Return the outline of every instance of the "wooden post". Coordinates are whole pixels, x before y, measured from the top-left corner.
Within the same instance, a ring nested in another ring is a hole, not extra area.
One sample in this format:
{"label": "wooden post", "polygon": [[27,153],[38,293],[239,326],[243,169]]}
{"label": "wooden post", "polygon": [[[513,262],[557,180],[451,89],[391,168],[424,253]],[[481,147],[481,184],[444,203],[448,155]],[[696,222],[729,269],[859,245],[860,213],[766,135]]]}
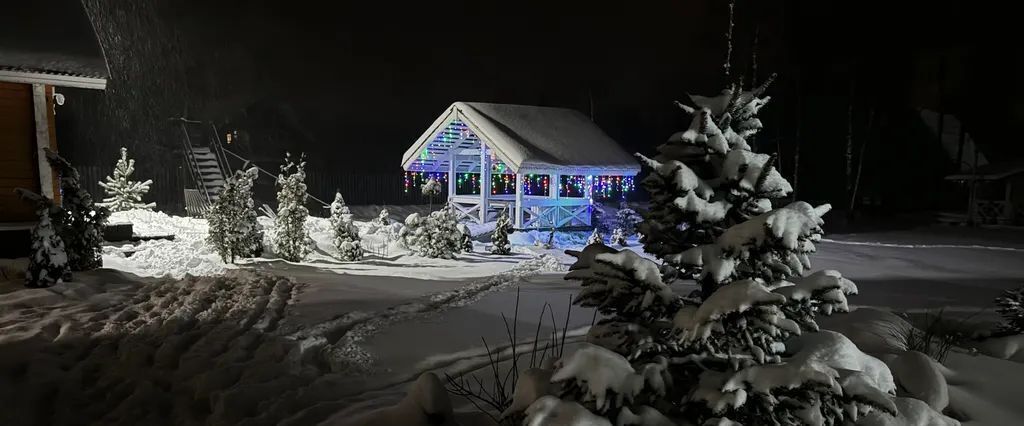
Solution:
{"label": "wooden post", "polygon": [[481,142],[480,157],[480,161],[481,167],[480,172],[481,176],[480,181],[480,208],[479,213],[480,223],[483,224],[487,222],[487,216],[489,208],[489,197],[491,189],[491,164],[486,145]]}
{"label": "wooden post", "polygon": [[47,98],[47,88],[44,84],[32,84],[36,144],[36,157],[38,160],[38,165],[40,185],[40,194],[52,200],[55,196],[54,185],[55,180],[53,170],[50,166],[46,158],[43,148],[51,148],[51,137],[50,116],[52,113],[52,107]]}
{"label": "wooden post", "polygon": [[585,216],[586,222],[588,226],[592,226],[591,220],[593,208],[593,199],[592,195],[593,185],[593,176],[588,175],[585,182],[584,195],[588,201],[589,206],[587,214]]}
{"label": "wooden post", "polygon": [[455,191],[456,189],[455,185],[456,177],[456,168],[455,166],[457,158],[457,154],[455,148],[453,147],[449,149],[449,153],[448,180],[447,184],[448,188],[448,202],[450,205],[452,198],[456,195]]}
{"label": "wooden post", "polygon": [[523,175],[522,173],[516,173],[516,190],[515,194],[514,219],[514,225],[516,229],[522,229],[523,223]]}
{"label": "wooden post", "polygon": [[[560,198],[560,175],[557,173],[553,173],[549,175],[548,189],[549,193],[549,198],[556,200]],[[552,227],[557,227],[560,220],[561,212],[561,207],[555,206],[553,210],[552,223]]]}

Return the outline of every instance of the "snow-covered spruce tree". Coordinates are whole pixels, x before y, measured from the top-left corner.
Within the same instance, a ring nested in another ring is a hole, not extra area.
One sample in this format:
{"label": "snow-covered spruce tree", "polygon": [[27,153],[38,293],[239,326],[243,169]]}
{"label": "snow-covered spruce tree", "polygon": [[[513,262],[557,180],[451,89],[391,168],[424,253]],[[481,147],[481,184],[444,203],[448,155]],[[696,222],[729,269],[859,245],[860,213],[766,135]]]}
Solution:
{"label": "snow-covered spruce tree", "polygon": [[390,214],[386,208],[382,208],[377,218],[373,219],[374,224],[382,227],[390,225]]}
{"label": "snow-covered spruce tree", "polygon": [[[681,269],[702,285],[701,299],[678,297],[667,284],[678,275],[663,273],[665,267],[627,250],[619,251],[597,243],[569,253],[577,259],[566,278],[583,284],[575,303],[596,309],[606,317],[588,331],[588,346],[559,361],[551,382],[561,385],[561,396],[619,425],[642,414],[648,424],[719,424],[836,425],[849,423],[870,412],[896,413],[892,375],[881,361],[863,354],[843,335],[826,331],[801,335],[818,329],[814,317],[848,310],[846,297],[857,292],[856,286],[836,271],[821,271],[805,276],[828,206],[815,207],[800,201],[772,211],[767,197],[788,192],[788,184],[771,167],[769,158],[748,152],[742,136],[761,126],[752,115],[763,101],[749,93],[728,92],[719,98],[692,97],[702,108],[691,128],[658,149],[666,156],[658,160],[644,159],[655,171],[644,183],[652,192],[652,209],[642,226],[645,245],[671,267]],[[669,157],[691,160],[713,179],[702,180],[687,163]],[[722,124],[709,119],[718,113],[727,117]],[[670,238],[657,232],[674,233]]]}
{"label": "snow-covered spruce tree", "polygon": [[638,225],[643,222],[643,217],[625,203],[623,202],[616,214],[616,228],[622,231],[623,235],[627,237],[632,236],[636,234]]}
{"label": "snow-covered spruce tree", "polygon": [[462,251],[470,254],[473,250],[473,244],[472,233],[468,226],[464,224],[459,224],[458,227],[459,230],[462,235],[461,238]]}
{"label": "snow-covered spruce tree", "polygon": [[258,175],[258,170],[254,167],[245,171],[239,170],[227,180],[223,190],[207,216],[209,227],[207,243],[213,246],[224,262],[234,263],[237,258],[259,257],[263,250],[263,233],[257,221],[257,214],[252,195],[253,184]]}
{"label": "snow-covered spruce tree", "polygon": [[1000,297],[996,298],[995,302],[998,307],[997,311],[1002,316],[1003,320],[996,332],[1003,335],[1024,334],[1024,286],[1013,290],[1006,290]]}
{"label": "snow-covered spruce tree", "polygon": [[112,211],[125,211],[135,209],[152,209],[156,204],[142,202],[142,198],[149,190],[152,180],[141,181],[134,181],[129,178],[135,171],[134,167],[135,161],[127,157],[127,149],[123,147],[120,150],[120,156],[114,168],[113,176],[106,176],[106,181],[99,183],[105,190],[107,196],[100,205],[108,208]]}
{"label": "snow-covered spruce tree", "polygon": [[61,216],[62,209],[54,205],[52,200],[47,197],[19,188],[15,190],[23,200],[35,204],[38,222],[32,229],[31,238],[32,242],[28,266],[26,272],[26,287],[47,287],[70,278],[70,270],[64,244],[57,231],[53,218]]}
{"label": "snow-covered spruce tree", "polygon": [[464,245],[463,234],[460,230],[457,218],[451,206],[446,206],[441,209],[432,213],[425,218],[415,213],[408,216],[406,220],[406,225],[399,234],[406,247],[423,257],[452,259],[463,250]]}
{"label": "snow-covered spruce tree", "polygon": [[398,236],[399,239],[406,248],[413,250],[419,245],[419,238],[424,235],[420,230],[423,223],[423,219],[419,213],[413,213],[407,216],[402,227],[399,231]]}
{"label": "snow-covered spruce tree", "polygon": [[513,225],[508,213],[507,209],[500,212],[496,222],[496,226],[492,236],[492,245],[491,254],[506,255],[511,254],[511,245],[508,235],[515,231]]}
{"label": "snow-covered spruce tree", "polygon": [[604,240],[603,236],[599,230],[596,227],[588,238],[587,245],[596,244],[604,244]]}
{"label": "snow-covered spruce tree", "polygon": [[305,228],[305,222],[308,217],[308,210],[305,206],[307,199],[304,168],[306,155],[302,154],[296,163],[288,153],[286,153],[285,163],[281,167],[281,172],[278,176],[277,181],[278,190],[277,194],[278,208],[275,220],[276,234],[273,242],[275,252],[283,259],[295,262],[301,261],[310,251],[310,238]]}
{"label": "snow-covered spruce tree", "polygon": [[334,232],[334,243],[335,247],[338,251],[340,260],[347,261],[355,261],[361,259],[363,255],[358,229],[352,221],[352,216],[350,210],[345,204],[342,195],[337,191],[335,197],[330,207],[330,222]]}
{"label": "snow-covered spruce tree", "polygon": [[[783,197],[792,191],[790,184],[774,169],[774,156],[753,153],[745,140],[763,128],[756,114],[771,98],[761,97],[772,80],[773,76],[759,87],[745,92],[736,84],[715,97],[689,96],[697,108],[676,103],[693,117],[689,129],[674,134],[657,149],[658,153],[653,158],[637,155],[653,172],[641,182],[651,196],[650,207],[639,227],[645,251],[654,254],[687,279],[701,274],[700,267],[683,264],[680,255],[688,249],[712,242],[729,227],[771,210],[771,200]],[[710,289],[702,289],[706,298]]]}
{"label": "snow-covered spruce tree", "polygon": [[44,148],[45,154],[49,163],[59,175],[61,198],[61,209],[55,210],[60,213],[59,217],[53,217],[53,221],[64,244],[68,259],[68,266],[73,271],[85,271],[102,267],[102,253],[103,229],[110,214],[110,210],[95,203],[90,193],[81,186],[80,175],[70,162],[48,148]]}
{"label": "snow-covered spruce tree", "polygon": [[615,228],[611,234],[609,244],[614,245],[624,246],[628,245],[626,234],[621,228]]}

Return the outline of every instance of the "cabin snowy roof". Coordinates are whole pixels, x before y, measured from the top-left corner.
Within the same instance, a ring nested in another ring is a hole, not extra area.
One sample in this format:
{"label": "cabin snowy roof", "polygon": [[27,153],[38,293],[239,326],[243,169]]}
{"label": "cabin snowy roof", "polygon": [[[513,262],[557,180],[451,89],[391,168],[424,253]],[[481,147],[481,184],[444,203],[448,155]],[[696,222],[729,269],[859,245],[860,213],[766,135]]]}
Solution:
{"label": "cabin snowy roof", "polygon": [[57,86],[99,89],[105,88],[109,72],[103,53],[90,20],[79,0],[33,0],[6,3],[0,15],[0,81],[48,84]]}
{"label": "cabin snowy roof", "polygon": [[997,163],[993,163],[980,166],[973,172],[967,171],[948,176],[944,179],[949,180],[967,181],[976,180],[1000,180],[1020,173],[1024,173],[1024,160],[1016,160]]}
{"label": "cabin snowy roof", "polygon": [[[447,171],[451,150],[462,156],[457,161],[456,172],[476,171],[479,166],[479,151],[481,143],[512,171],[518,173],[547,173],[633,176],[639,172],[640,167],[635,158],[621,147],[588,118],[578,111],[562,108],[471,102],[455,102],[443,112],[404,154],[402,166],[407,171]],[[477,161],[471,160],[474,153]]]}

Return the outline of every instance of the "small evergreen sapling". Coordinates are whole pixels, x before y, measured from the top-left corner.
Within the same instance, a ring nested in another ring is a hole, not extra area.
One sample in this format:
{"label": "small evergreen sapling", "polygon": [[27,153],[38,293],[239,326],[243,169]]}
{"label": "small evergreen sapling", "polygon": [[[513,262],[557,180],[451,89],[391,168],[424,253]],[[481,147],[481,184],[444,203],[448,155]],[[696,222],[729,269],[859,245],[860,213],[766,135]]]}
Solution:
{"label": "small evergreen sapling", "polygon": [[1024,287],[1011,290],[1006,290],[1001,297],[996,298],[995,302],[998,307],[997,312],[1001,314],[1003,321],[996,332],[1002,335],[1024,334]]}
{"label": "small evergreen sapling", "polygon": [[305,227],[305,223],[308,216],[308,210],[305,205],[307,200],[306,186],[304,182],[305,154],[301,155],[298,161],[293,161],[291,155],[286,153],[285,163],[281,167],[281,172],[277,179],[278,193],[277,191],[278,209],[275,224],[276,230],[274,242],[274,248],[277,254],[283,259],[295,262],[301,261],[311,250],[311,240]]}
{"label": "small evergreen sapling", "polygon": [[621,228],[615,228],[611,235],[609,244],[612,245],[627,246],[628,244],[626,234]]}
{"label": "small evergreen sapling", "polygon": [[463,224],[459,224],[458,228],[462,235],[461,239],[462,249],[463,252],[470,253],[473,251],[473,244],[472,235],[471,231],[467,225]]}
{"label": "small evergreen sapling", "polygon": [[334,244],[339,253],[339,258],[344,261],[355,261],[361,259],[363,255],[358,229],[352,221],[352,216],[350,210],[345,204],[341,194],[337,191],[335,198],[330,207],[330,222],[334,232]]}
{"label": "small evergreen sapling", "polygon": [[509,235],[515,230],[508,213],[507,209],[500,212],[496,222],[496,226],[492,236],[492,245],[491,254],[506,255],[511,254],[511,244],[509,241]]}
{"label": "small evergreen sapling", "polygon": [[155,207],[155,203],[143,203],[142,198],[149,190],[152,180],[141,181],[134,181],[130,179],[135,170],[135,160],[127,158],[127,149],[123,147],[120,150],[120,157],[115,166],[113,176],[107,176],[105,181],[98,184],[105,189],[107,196],[100,205],[116,212],[137,209],[151,209]]}
{"label": "small evergreen sapling", "polygon": [[390,214],[386,208],[382,208],[377,218],[373,220],[374,224],[383,227],[390,225]]}
{"label": "small evergreen sapling", "polygon": [[259,257],[263,250],[263,233],[257,221],[257,214],[252,196],[253,184],[258,175],[258,171],[255,167],[245,171],[237,170],[232,177],[228,179],[220,196],[207,216],[209,225],[208,244],[214,247],[224,262],[234,263],[237,258]]}
{"label": "small evergreen sapling", "polygon": [[70,279],[70,269],[68,263],[68,259],[64,244],[59,235],[52,219],[55,216],[60,216],[61,209],[48,198],[20,188],[15,190],[23,200],[35,203],[38,222],[33,228],[31,235],[32,244],[26,276],[26,287],[48,287],[54,284]]}
{"label": "small evergreen sapling", "polygon": [[627,205],[626,203],[622,203],[616,214],[616,227],[622,232],[624,236],[628,237],[636,234],[638,225],[643,222],[643,217]]}
{"label": "small evergreen sapling", "polygon": [[59,175],[61,198],[61,208],[59,217],[53,217],[53,221],[64,244],[68,258],[68,265],[72,271],[85,271],[102,267],[102,253],[103,229],[110,214],[109,210],[95,203],[90,193],[81,186],[80,175],[70,162],[48,148],[44,148],[46,159]]}
{"label": "small evergreen sapling", "polygon": [[587,241],[587,245],[595,244],[599,244],[604,245],[604,239],[599,229],[595,228],[592,233],[589,237]]}
{"label": "small evergreen sapling", "polygon": [[421,187],[421,191],[422,195],[428,198],[429,206],[429,210],[432,211],[432,204],[435,197],[439,196],[442,192],[442,187],[440,183],[432,178],[425,181]]}

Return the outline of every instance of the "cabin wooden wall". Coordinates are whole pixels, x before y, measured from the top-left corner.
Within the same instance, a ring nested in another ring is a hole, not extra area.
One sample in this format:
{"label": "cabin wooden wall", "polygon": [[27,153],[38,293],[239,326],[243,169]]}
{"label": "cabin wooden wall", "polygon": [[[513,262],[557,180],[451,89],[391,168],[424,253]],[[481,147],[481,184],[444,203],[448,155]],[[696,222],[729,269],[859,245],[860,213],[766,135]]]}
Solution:
{"label": "cabin wooden wall", "polygon": [[0,222],[31,222],[35,220],[34,210],[30,204],[20,200],[14,192],[15,188],[25,188],[38,192],[40,188],[36,154],[36,140],[33,109],[32,85],[0,82]]}

